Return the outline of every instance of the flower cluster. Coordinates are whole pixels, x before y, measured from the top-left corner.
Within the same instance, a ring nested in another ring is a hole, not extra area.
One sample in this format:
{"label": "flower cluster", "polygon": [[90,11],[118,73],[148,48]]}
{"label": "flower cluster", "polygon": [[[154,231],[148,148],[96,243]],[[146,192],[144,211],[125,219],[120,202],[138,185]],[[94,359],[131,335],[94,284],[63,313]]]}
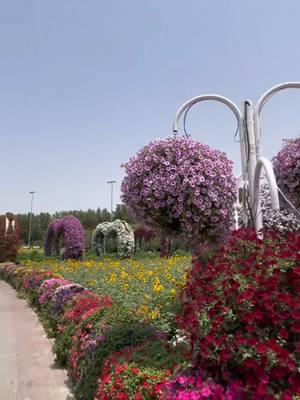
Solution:
{"label": "flower cluster", "polygon": [[112,299],[108,296],[99,296],[90,291],[87,291],[75,297],[74,296],[69,305],[68,308],[64,314],[64,319],[71,320],[78,323],[84,320],[90,316],[96,311],[103,309],[109,308],[113,306]]}
{"label": "flower cluster", "polygon": [[284,146],[273,159],[274,170],[277,180],[278,185],[283,192],[289,199],[293,203],[295,207],[300,208],[300,137],[298,138],[284,141]]}
{"label": "flower cluster", "polygon": [[277,229],[283,233],[290,231],[294,231],[295,232],[300,231],[300,217],[295,214],[295,212],[288,208],[279,210],[272,210],[271,199],[269,189],[267,184],[261,184],[260,188],[261,210],[263,218],[263,224],[265,228],[272,229]]}
{"label": "flower cluster", "polygon": [[175,367],[177,363],[182,361],[183,354],[179,351],[175,352],[170,349],[165,341],[159,339],[156,341],[151,340],[138,346],[128,347],[121,351],[109,355],[104,362],[98,382],[98,388],[95,396],[95,400],[126,399],[131,400],[158,399],[162,399],[166,380],[170,380],[171,372]]}
{"label": "flower cluster", "polygon": [[242,382],[244,398],[267,399],[283,398],[291,400],[293,395],[300,394],[299,354],[300,332],[300,270],[299,266],[300,254],[300,235],[288,233],[286,239],[274,232],[265,232],[263,241],[257,238],[253,230],[241,230],[233,233],[228,242],[214,257],[205,263],[195,259],[193,267],[189,274],[186,286],[181,295],[182,311],[178,317],[178,322],[188,337],[194,352],[195,367],[210,373],[213,379],[229,383],[232,376]]}
{"label": "flower cluster", "polygon": [[126,173],[122,186],[122,198],[133,215],[142,223],[156,230],[160,230],[168,234],[182,234],[190,239],[195,238],[200,241],[209,241],[220,238],[228,231],[232,223],[233,204],[235,199],[236,184],[232,169],[232,162],[228,160],[225,154],[187,137],[171,137],[164,139],[158,139],[143,148],[124,165]]}
{"label": "flower cluster", "polygon": [[64,284],[59,286],[55,291],[51,302],[53,307],[52,310],[54,314],[60,314],[64,309],[65,305],[69,299],[73,297],[73,296],[86,291],[87,289],[80,285],[75,283],[69,282],[71,283]]}
{"label": "flower cluster", "polygon": [[57,219],[51,222],[48,228],[44,247],[46,256],[51,256],[52,251],[52,247],[55,247],[55,252],[57,256],[60,255],[60,240],[63,236],[64,241],[65,251],[63,257],[66,259],[79,259],[82,257],[85,244],[84,230],[81,223],[76,217],[72,216],[67,216],[62,219]]}
{"label": "flower cluster", "polygon": [[226,400],[243,399],[242,395],[243,387],[239,381],[232,381],[229,386],[225,387],[219,383],[217,383],[211,378],[205,378],[202,372],[198,370],[188,374],[181,374],[177,375],[166,384],[166,394],[164,398],[166,400]]}
{"label": "flower cluster", "polygon": [[69,284],[71,282],[67,280],[62,278],[51,278],[43,281],[39,288],[39,301],[40,305],[44,305],[44,304],[52,299],[55,292],[57,288],[63,285]]}
{"label": "flower cluster", "polygon": [[93,232],[92,239],[92,247],[96,250],[98,254],[105,254],[105,240],[109,235],[114,234],[116,235],[118,254],[121,257],[129,257],[133,254],[134,250],[134,234],[132,229],[129,224],[125,221],[121,220],[116,220],[112,222],[105,222],[98,224]]}

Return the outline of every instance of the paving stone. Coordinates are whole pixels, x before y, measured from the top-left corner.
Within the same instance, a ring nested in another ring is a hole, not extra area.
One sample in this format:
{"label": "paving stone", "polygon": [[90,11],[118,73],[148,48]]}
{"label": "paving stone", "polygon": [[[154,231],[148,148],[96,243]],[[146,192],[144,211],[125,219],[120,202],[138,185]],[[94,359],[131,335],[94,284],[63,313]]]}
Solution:
{"label": "paving stone", "polygon": [[70,391],[68,387],[68,378],[65,370],[58,368],[55,364],[54,357],[51,350],[51,342],[46,336],[44,331],[36,315],[24,300],[18,299],[16,291],[9,286],[6,282],[0,280],[0,400],[69,400],[73,399]]}

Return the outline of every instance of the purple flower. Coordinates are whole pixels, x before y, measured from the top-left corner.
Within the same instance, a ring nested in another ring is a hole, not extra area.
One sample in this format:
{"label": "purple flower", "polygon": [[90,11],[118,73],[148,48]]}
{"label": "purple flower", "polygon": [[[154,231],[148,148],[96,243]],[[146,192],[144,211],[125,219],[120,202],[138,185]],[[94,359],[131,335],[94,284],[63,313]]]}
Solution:
{"label": "purple flower", "polygon": [[[197,238],[197,240],[215,240],[224,236],[232,225],[233,209],[236,193],[236,182],[232,171],[233,164],[223,153],[188,137],[170,137],[156,140],[144,147],[124,165],[126,174],[122,186],[122,198],[132,214],[143,224],[167,234],[179,234],[189,238]],[[209,234],[210,226],[214,226],[213,237]]]}
{"label": "purple flower", "polygon": [[82,256],[85,244],[84,230],[80,221],[76,217],[72,216],[67,216],[62,219],[57,219],[51,222],[49,226],[47,231],[45,245],[44,247],[46,256],[51,256],[52,249],[54,246],[57,257],[60,253],[59,242],[61,237],[63,237],[65,246],[65,252],[63,256],[66,259],[80,259]]}

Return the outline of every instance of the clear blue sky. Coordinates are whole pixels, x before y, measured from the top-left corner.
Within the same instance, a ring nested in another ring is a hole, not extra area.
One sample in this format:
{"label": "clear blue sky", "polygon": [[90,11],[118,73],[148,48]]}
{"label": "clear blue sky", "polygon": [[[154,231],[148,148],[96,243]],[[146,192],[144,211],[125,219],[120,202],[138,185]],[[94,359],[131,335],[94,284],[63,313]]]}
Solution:
{"label": "clear blue sky", "polygon": [[[229,97],[238,104],[247,98],[255,100],[268,88],[283,81],[300,80],[300,2],[296,0],[254,0],[250,2],[237,0],[15,0],[0,0],[0,134],[1,154],[0,161],[0,211],[27,212],[30,205],[29,190],[36,190],[35,212],[110,207],[110,191],[106,181],[112,179],[116,180],[115,204],[119,202],[120,186],[123,176],[121,165],[152,139],[170,135],[173,117],[178,107],[190,97],[209,92],[218,93]],[[233,140],[236,125],[234,118],[222,105],[208,103],[192,109],[187,125],[192,136],[226,152],[236,163],[236,173],[240,170],[239,146]],[[300,132],[300,91],[295,90],[277,95],[265,108],[262,115],[263,143],[262,154],[270,158],[281,148],[281,138],[297,136]]]}

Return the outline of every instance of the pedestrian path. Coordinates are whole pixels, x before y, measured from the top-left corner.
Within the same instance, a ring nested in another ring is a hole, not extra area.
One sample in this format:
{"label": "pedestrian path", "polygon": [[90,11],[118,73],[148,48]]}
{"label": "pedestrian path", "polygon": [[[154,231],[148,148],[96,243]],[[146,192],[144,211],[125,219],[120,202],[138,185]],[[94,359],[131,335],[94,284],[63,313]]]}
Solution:
{"label": "pedestrian path", "polygon": [[18,299],[16,291],[9,286],[6,282],[0,280],[0,400],[68,400],[73,398],[66,384],[67,380],[67,375],[65,370],[58,368],[55,364],[53,355],[51,351],[51,343],[47,337],[37,317],[24,300]]}

